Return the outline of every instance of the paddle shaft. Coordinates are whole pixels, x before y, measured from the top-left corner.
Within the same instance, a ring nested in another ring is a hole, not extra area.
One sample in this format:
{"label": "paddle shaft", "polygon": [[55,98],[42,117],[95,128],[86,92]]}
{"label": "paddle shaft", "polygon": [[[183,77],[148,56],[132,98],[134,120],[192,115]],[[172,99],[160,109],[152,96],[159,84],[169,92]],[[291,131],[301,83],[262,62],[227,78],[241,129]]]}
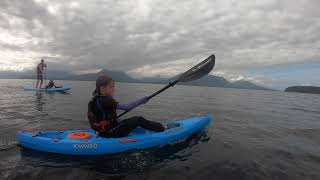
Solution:
{"label": "paddle shaft", "polygon": [[44,70],[45,71],[44,75],[45,73],[45,86],[46,84],[46,66]]}
{"label": "paddle shaft", "polygon": [[[167,85],[161,89],[149,96],[148,99],[149,100],[154,97],[161,93],[167,89],[173,86],[179,82],[179,80],[177,80],[172,82],[171,82]],[[116,117],[119,118],[121,117],[132,110],[131,108],[131,110],[127,110],[122,113]]]}
{"label": "paddle shaft", "polygon": [[171,82],[167,85],[161,89],[154,93],[148,97],[149,100],[157,95],[161,93],[167,89],[171,87],[172,87],[180,81],[178,80]]}

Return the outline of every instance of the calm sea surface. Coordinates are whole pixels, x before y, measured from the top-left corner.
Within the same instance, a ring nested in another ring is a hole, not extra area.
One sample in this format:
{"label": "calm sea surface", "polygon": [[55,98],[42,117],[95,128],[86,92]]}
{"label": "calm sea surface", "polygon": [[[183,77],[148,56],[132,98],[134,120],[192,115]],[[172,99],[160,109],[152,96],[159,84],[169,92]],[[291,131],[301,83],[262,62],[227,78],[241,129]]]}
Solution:
{"label": "calm sea surface", "polygon": [[[37,152],[24,149],[18,146],[15,135],[17,130],[24,128],[31,128],[39,130],[64,130],[90,128],[86,118],[87,104],[90,98],[95,82],[87,81],[56,81],[66,85],[72,85],[73,89],[70,93],[63,94],[59,93],[49,94],[24,91],[22,86],[35,83],[31,80],[6,80],[0,79],[0,179],[42,179],[57,180],[70,179],[74,180],[95,179],[203,179],[282,179],[320,179],[320,95],[289,93],[274,91],[260,91],[202,87],[176,86],[153,99],[147,104],[131,112],[126,116],[142,115],[148,119],[161,122],[188,117],[198,113],[212,113],[214,123],[208,132],[196,135],[179,144],[142,151],[134,151],[121,154],[97,157],[71,157]],[[117,91],[116,98],[121,102],[127,102],[152,93],[164,85],[117,83]]]}

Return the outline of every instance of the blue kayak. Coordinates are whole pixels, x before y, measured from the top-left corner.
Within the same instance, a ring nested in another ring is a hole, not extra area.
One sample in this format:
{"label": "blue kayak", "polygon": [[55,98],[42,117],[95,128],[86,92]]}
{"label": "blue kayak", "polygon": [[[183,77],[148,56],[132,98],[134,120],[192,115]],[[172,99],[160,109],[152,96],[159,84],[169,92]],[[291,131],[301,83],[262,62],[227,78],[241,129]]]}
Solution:
{"label": "blue kayak", "polygon": [[179,120],[167,123],[171,128],[161,132],[148,131],[142,128],[138,128],[126,137],[120,138],[105,138],[97,136],[93,130],[82,130],[66,131],[62,132],[58,131],[38,131],[27,129],[18,131],[17,136],[19,143],[22,147],[29,148],[35,150],[54,153],[74,155],[99,155],[119,153],[124,151],[145,149],[173,143],[183,140],[192,135],[208,128],[211,123],[211,114],[193,117],[188,119]]}
{"label": "blue kayak", "polygon": [[45,92],[65,92],[71,90],[71,87],[70,86],[66,86],[57,88],[37,88],[30,86],[26,86],[25,85],[24,90],[30,91]]}

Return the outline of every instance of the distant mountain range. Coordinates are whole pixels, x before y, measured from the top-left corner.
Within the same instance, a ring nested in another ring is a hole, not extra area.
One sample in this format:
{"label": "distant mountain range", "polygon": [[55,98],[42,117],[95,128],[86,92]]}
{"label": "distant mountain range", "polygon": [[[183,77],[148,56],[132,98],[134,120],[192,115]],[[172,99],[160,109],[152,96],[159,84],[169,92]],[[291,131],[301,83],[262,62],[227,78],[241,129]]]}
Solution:
{"label": "distant mountain range", "polygon": [[[149,78],[141,78],[143,79],[134,78],[121,71],[116,71],[104,69],[97,73],[92,73],[82,74],[78,75],[66,72],[60,71],[47,71],[47,79],[60,80],[75,80],[94,81],[98,76],[102,74],[106,74],[112,77],[116,81],[120,82],[137,83],[145,83],[164,84],[168,83],[171,79],[167,79],[159,77]],[[257,85],[251,82],[242,80],[233,82],[228,82],[225,78],[217,76],[212,75],[208,75],[202,78],[191,82],[183,83],[178,83],[184,85],[200,86],[217,87],[232,88],[243,89],[266,90],[272,90],[267,88]],[[17,71],[0,71],[0,78],[5,79],[35,79],[36,77],[35,72],[31,71],[15,72]]]}

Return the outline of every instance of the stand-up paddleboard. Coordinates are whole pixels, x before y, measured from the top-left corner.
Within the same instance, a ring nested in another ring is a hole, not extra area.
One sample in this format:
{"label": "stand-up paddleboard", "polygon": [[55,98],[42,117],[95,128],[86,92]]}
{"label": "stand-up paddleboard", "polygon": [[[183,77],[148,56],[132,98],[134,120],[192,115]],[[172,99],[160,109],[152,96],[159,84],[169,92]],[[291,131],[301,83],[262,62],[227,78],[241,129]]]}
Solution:
{"label": "stand-up paddleboard", "polygon": [[202,131],[208,128],[211,123],[211,117],[209,114],[171,122],[169,123],[171,128],[161,132],[148,131],[144,129],[140,128],[135,129],[133,132],[126,137],[120,138],[105,138],[97,136],[93,130],[77,130],[60,132],[58,131],[37,131],[28,129],[17,131],[17,137],[20,145],[26,148],[40,151],[63,154],[76,155],[97,155],[112,154],[137,149],[145,149],[164,145],[180,141],[194,134]]}
{"label": "stand-up paddleboard", "polygon": [[31,91],[46,92],[64,92],[68,91],[72,89],[70,86],[65,86],[57,88],[37,88],[30,86],[26,86],[25,85],[24,90]]}

